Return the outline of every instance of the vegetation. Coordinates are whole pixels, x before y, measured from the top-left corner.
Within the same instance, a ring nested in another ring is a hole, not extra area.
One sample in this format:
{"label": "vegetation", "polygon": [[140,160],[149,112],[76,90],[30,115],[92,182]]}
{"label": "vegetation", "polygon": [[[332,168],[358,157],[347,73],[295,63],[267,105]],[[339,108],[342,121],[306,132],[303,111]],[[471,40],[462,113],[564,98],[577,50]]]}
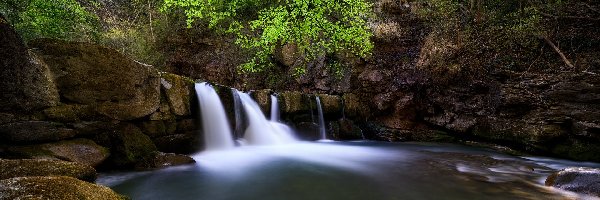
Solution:
{"label": "vegetation", "polygon": [[[236,36],[236,43],[242,47],[255,51],[255,56],[248,62],[241,65],[241,70],[247,72],[257,72],[262,71],[266,68],[273,65],[273,56],[277,48],[288,44],[295,45],[298,54],[304,58],[305,63],[320,57],[335,54],[348,55],[366,58],[371,52],[373,45],[370,39],[372,34],[367,24],[367,20],[372,14],[372,5],[364,0],[280,0],[275,1],[245,0],[219,1],[215,0],[165,0],[163,10],[169,10],[182,7],[187,17],[188,27],[193,26],[196,20],[201,20],[208,23],[208,27],[222,33],[232,34]],[[297,73],[301,75],[304,71],[303,66],[296,66]]]}
{"label": "vegetation", "polygon": [[8,19],[25,40],[29,40],[42,37],[49,38],[56,38],[69,40],[96,41],[99,39],[99,32],[100,28],[98,19],[96,15],[88,11],[75,0],[5,0],[0,3],[0,12],[4,13]]}

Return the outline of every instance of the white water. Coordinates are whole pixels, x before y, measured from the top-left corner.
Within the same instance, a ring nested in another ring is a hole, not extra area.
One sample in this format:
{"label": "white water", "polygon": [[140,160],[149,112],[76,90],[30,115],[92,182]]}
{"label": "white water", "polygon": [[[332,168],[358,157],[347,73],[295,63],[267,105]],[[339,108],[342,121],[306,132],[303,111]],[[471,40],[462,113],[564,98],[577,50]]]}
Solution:
{"label": "white water", "polygon": [[238,90],[234,88],[231,89],[234,103],[235,127],[234,130],[235,139],[241,139],[243,136],[243,125],[244,123],[242,113],[242,106],[240,98],[238,94]]}
{"label": "white water", "polygon": [[327,140],[326,134],[325,125],[322,108],[321,106],[320,99],[317,95],[316,97],[316,101],[318,114],[319,123],[320,139],[323,140]]}
{"label": "white water", "polygon": [[196,93],[199,100],[201,112],[202,124],[204,135],[205,150],[211,151],[212,150],[219,150],[230,149],[235,146],[233,140],[231,130],[222,104],[218,96],[213,87],[206,83],[196,83],[195,86]]}
{"label": "white water", "polygon": [[270,121],[277,122],[279,121],[279,111],[278,100],[276,95],[271,95],[271,113]]}
{"label": "white water", "polygon": [[288,143],[296,141],[292,133],[290,128],[283,124],[276,122],[270,122],[266,119],[259,106],[248,94],[238,91],[238,93],[248,120],[248,126],[245,132],[244,137],[246,144],[251,145],[268,145],[281,144]]}

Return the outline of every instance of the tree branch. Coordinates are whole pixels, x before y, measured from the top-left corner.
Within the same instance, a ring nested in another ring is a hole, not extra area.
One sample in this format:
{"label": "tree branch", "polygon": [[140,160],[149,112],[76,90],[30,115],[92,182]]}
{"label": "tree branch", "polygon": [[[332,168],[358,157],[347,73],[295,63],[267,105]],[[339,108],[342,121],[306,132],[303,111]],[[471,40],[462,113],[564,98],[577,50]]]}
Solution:
{"label": "tree branch", "polygon": [[541,36],[545,41],[548,45],[549,45],[558,53],[562,60],[568,67],[573,68],[575,67],[560,50],[547,36]]}

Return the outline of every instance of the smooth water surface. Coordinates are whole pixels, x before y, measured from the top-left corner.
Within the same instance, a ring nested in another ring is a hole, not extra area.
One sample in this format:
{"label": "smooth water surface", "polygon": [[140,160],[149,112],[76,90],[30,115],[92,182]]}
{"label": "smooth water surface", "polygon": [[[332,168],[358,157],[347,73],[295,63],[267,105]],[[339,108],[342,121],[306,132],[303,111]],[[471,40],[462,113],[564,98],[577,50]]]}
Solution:
{"label": "smooth water surface", "polygon": [[[577,199],[582,197],[543,186],[542,181],[553,169],[541,165],[556,166],[560,163],[571,166],[576,166],[582,163],[571,163],[545,158],[523,158],[510,156],[483,149],[447,144],[417,143],[391,143],[358,141],[354,142],[302,143],[271,146],[245,146],[225,151],[216,151],[201,153],[193,156],[197,164],[148,172],[102,174],[98,182],[135,199],[173,199],[184,200],[188,199],[229,200],[358,200],[443,199]],[[584,163],[589,166],[600,167],[595,163]]]}

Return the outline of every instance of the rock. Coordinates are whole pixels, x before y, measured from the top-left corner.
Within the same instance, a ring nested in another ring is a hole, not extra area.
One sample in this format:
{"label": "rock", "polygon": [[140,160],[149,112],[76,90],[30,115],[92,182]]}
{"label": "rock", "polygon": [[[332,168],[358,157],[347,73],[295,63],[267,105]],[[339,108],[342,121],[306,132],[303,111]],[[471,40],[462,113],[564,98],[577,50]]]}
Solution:
{"label": "rock", "polygon": [[155,138],[153,140],[158,149],[163,152],[173,153],[177,153],[186,154],[193,153],[199,149],[200,140],[193,135],[199,135],[194,131],[192,131],[187,134],[179,134],[171,135]]}
{"label": "rock", "polygon": [[140,127],[143,133],[147,135],[152,138],[154,138],[174,134],[177,128],[177,123],[174,121],[145,121],[140,124]]}
{"label": "rock", "polygon": [[2,180],[0,182],[0,199],[58,199],[73,200],[77,199],[86,200],[124,200],[128,198],[118,194],[111,190],[110,188],[90,183],[66,176],[57,176],[45,177],[38,176],[34,177],[20,177]]}
{"label": "rock", "polygon": [[285,66],[289,67],[294,66],[294,65],[300,58],[297,47],[298,46],[292,43],[288,43],[278,48],[277,48],[275,53],[275,57],[277,60],[279,62]]}
{"label": "rock", "polygon": [[139,128],[129,123],[122,123],[115,127],[115,129],[105,133],[96,135],[94,139],[97,143],[110,149],[109,164],[118,167],[126,168],[131,167],[138,163],[147,161],[146,159],[152,158],[157,150],[156,146],[148,136],[143,134]]}
{"label": "rock", "polygon": [[321,139],[321,137],[319,129],[319,125],[311,122],[299,122],[301,123],[297,123],[295,129],[298,137],[302,140],[317,140]]}
{"label": "rock", "polygon": [[132,120],[147,116],[158,109],[160,101],[160,79],[158,71],[152,67],[134,62],[113,49],[109,49],[95,44],[42,39],[33,41],[28,44],[38,49],[36,50],[46,62],[54,75],[56,83],[62,98],[75,103],[94,106],[95,110],[99,113],[115,120]]}
{"label": "rock", "polygon": [[273,92],[273,91],[269,89],[265,89],[263,90],[256,90],[251,92],[251,96],[257,103],[260,106],[261,110],[265,116],[270,116],[271,108],[271,99],[270,97]]}
{"label": "rock", "polygon": [[172,112],[174,114],[178,116],[188,116],[191,114],[191,110],[190,105],[191,99],[190,95],[193,95],[192,91],[194,87],[194,81],[188,78],[173,74],[164,72],[161,75],[161,87],[163,90]]}
{"label": "rock", "polygon": [[0,180],[18,177],[47,176],[66,176],[75,178],[89,182],[93,182],[96,180],[97,176],[96,170],[90,166],[78,163],[54,160],[32,159],[18,159],[14,160],[4,159],[0,159]]}
{"label": "rock", "polygon": [[34,158],[57,159],[75,162],[87,165],[94,167],[97,166],[109,157],[109,150],[99,145],[88,139],[75,139],[73,140],[66,140],[54,143],[49,143],[37,145],[19,146],[12,146],[8,148],[6,153],[11,157],[22,158]]}
{"label": "rock", "polygon": [[319,97],[321,103],[322,109],[324,114],[329,115],[340,115],[342,111],[342,100],[340,96],[335,95],[321,94],[316,95]]}
{"label": "rock", "polygon": [[197,123],[196,119],[182,119],[178,121],[177,122],[177,126],[176,130],[179,131],[191,131],[198,130]]}
{"label": "rock", "polygon": [[344,105],[344,113],[347,117],[358,118],[363,118],[367,116],[368,116],[369,110],[368,106],[362,103],[361,99],[358,95],[351,93],[347,93],[342,96],[342,97]]}
{"label": "rock", "polygon": [[335,139],[348,140],[353,140],[364,139],[363,137],[362,130],[351,120],[345,119],[341,119],[337,121],[339,125],[339,130],[338,135],[333,136],[337,138]]}
{"label": "rock", "polygon": [[550,186],[569,191],[595,196],[600,196],[600,169],[593,168],[577,167],[571,167],[559,171],[552,174],[547,178],[545,182],[546,186]]}
{"label": "rock", "polygon": [[22,122],[17,122],[5,124],[0,126],[0,138],[3,142],[18,143],[36,143],[52,141],[57,141],[72,138],[78,133],[72,129],[67,128],[64,124],[60,123],[44,121],[24,121]]}
{"label": "rock", "polygon": [[289,91],[287,92],[281,92],[279,100],[281,101],[280,103],[280,107],[283,113],[287,113],[292,114],[290,113],[305,112],[309,112],[311,103],[315,101],[309,101],[301,92],[295,91]]}
{"label": "rock", "polygon": [[154,157],[149,159],[147,162],[139,164],[135,167],[138,169],[156,169],[168,167],[172,166],[176,166],[190,164],[196,163],[194,159],[188,156],[179,154],[170,153],[156,152],[155,156]]}
{"label": "rock", "polygon": [[52,75],[46,64],[36,56],[30,52],[28,50],[21,38],[9,24],[7,20],[0,16],[0,46],[0,77],[0,88],[2,88],[0,95],[0,112],[9,111],[13,112],[28,111],[33,111],[56,105],[60,99],[55,84],[52,79]]}

